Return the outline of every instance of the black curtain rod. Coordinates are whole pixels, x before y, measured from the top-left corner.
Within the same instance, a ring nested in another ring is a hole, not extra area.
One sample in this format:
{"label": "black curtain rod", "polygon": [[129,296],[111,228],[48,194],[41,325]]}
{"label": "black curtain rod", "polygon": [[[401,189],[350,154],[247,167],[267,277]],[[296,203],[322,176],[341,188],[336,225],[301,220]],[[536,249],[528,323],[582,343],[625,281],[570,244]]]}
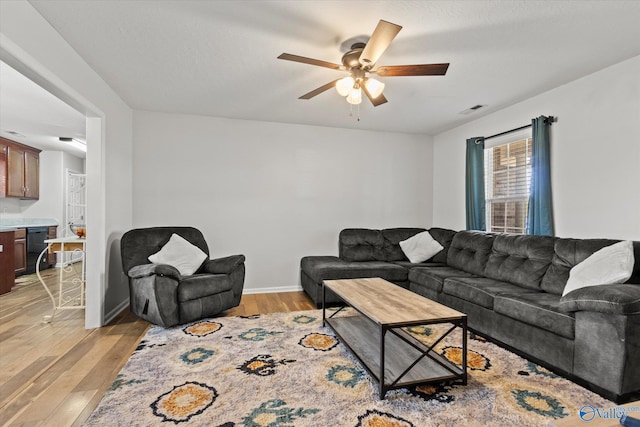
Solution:
{"label": "black curtain rod", "polygon": [[[514,132],[531,127],[532,125],[533,124],[529,124],[523,126],[506,131],[493,135],[483,138],[485,141],[489,139],[495,138],[500,136]],[[545,123],[551,124],[557,120],[554,116],[549,116],[545,121]]]}

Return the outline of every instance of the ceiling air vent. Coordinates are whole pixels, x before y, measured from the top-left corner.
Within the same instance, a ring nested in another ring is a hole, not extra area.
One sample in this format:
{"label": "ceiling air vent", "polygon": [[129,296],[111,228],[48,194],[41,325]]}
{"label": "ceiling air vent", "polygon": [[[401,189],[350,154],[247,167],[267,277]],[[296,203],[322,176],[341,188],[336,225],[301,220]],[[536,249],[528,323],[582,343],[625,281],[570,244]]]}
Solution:
{"label": "ceiling air vent", "polygon": [[476,105],[471,107],[459,113],[460,114],[467,115],[475,112],[487,106],[485,105],[478,104]]}

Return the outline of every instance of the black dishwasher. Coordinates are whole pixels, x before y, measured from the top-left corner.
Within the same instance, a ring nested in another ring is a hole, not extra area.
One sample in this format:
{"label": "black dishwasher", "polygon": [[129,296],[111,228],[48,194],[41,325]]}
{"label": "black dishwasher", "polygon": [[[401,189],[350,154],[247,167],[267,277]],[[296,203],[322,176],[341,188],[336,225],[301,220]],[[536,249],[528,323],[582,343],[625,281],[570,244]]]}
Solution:
{"label": "black dishwasher", "polygon": [[[39,255],[45,248],[47,245],[43,242],[46,240],[48,227],[28,227],[27,229],[27,243],[26,241],[27,262],[25,274],[36,273],[36,265]],[[49,268],[46,253],[42,258],[40,264],[40,271]]]}

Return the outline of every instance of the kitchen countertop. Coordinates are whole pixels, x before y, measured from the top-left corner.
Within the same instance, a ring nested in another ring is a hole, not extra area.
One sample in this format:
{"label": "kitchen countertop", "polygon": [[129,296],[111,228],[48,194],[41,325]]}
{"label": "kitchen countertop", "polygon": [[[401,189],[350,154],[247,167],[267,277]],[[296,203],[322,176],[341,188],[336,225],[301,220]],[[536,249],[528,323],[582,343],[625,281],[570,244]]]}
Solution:
{"label": "kitchen countertop", "polygon": [[11,231],[22,228],[36,227],[55,226],[59,226],[58,221],[52,218],[16,218],[14,219],[4,219],[0,220],[0,231]]}

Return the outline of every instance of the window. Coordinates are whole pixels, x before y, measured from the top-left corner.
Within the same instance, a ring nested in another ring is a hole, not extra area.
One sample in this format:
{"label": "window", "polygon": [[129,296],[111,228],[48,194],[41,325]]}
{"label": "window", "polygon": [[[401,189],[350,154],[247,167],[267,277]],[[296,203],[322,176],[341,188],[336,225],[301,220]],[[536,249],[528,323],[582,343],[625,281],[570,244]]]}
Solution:
{"label": "window", "polygon": [[532,141],[531,137],[519,137],[519,139],[511,142],[493,146],[485,149],[485,175],[486,221],[487,231],[501,233],[510,233],[525,234],[526,230],[527,210],[530,190],[531,170],[531,153]]}

